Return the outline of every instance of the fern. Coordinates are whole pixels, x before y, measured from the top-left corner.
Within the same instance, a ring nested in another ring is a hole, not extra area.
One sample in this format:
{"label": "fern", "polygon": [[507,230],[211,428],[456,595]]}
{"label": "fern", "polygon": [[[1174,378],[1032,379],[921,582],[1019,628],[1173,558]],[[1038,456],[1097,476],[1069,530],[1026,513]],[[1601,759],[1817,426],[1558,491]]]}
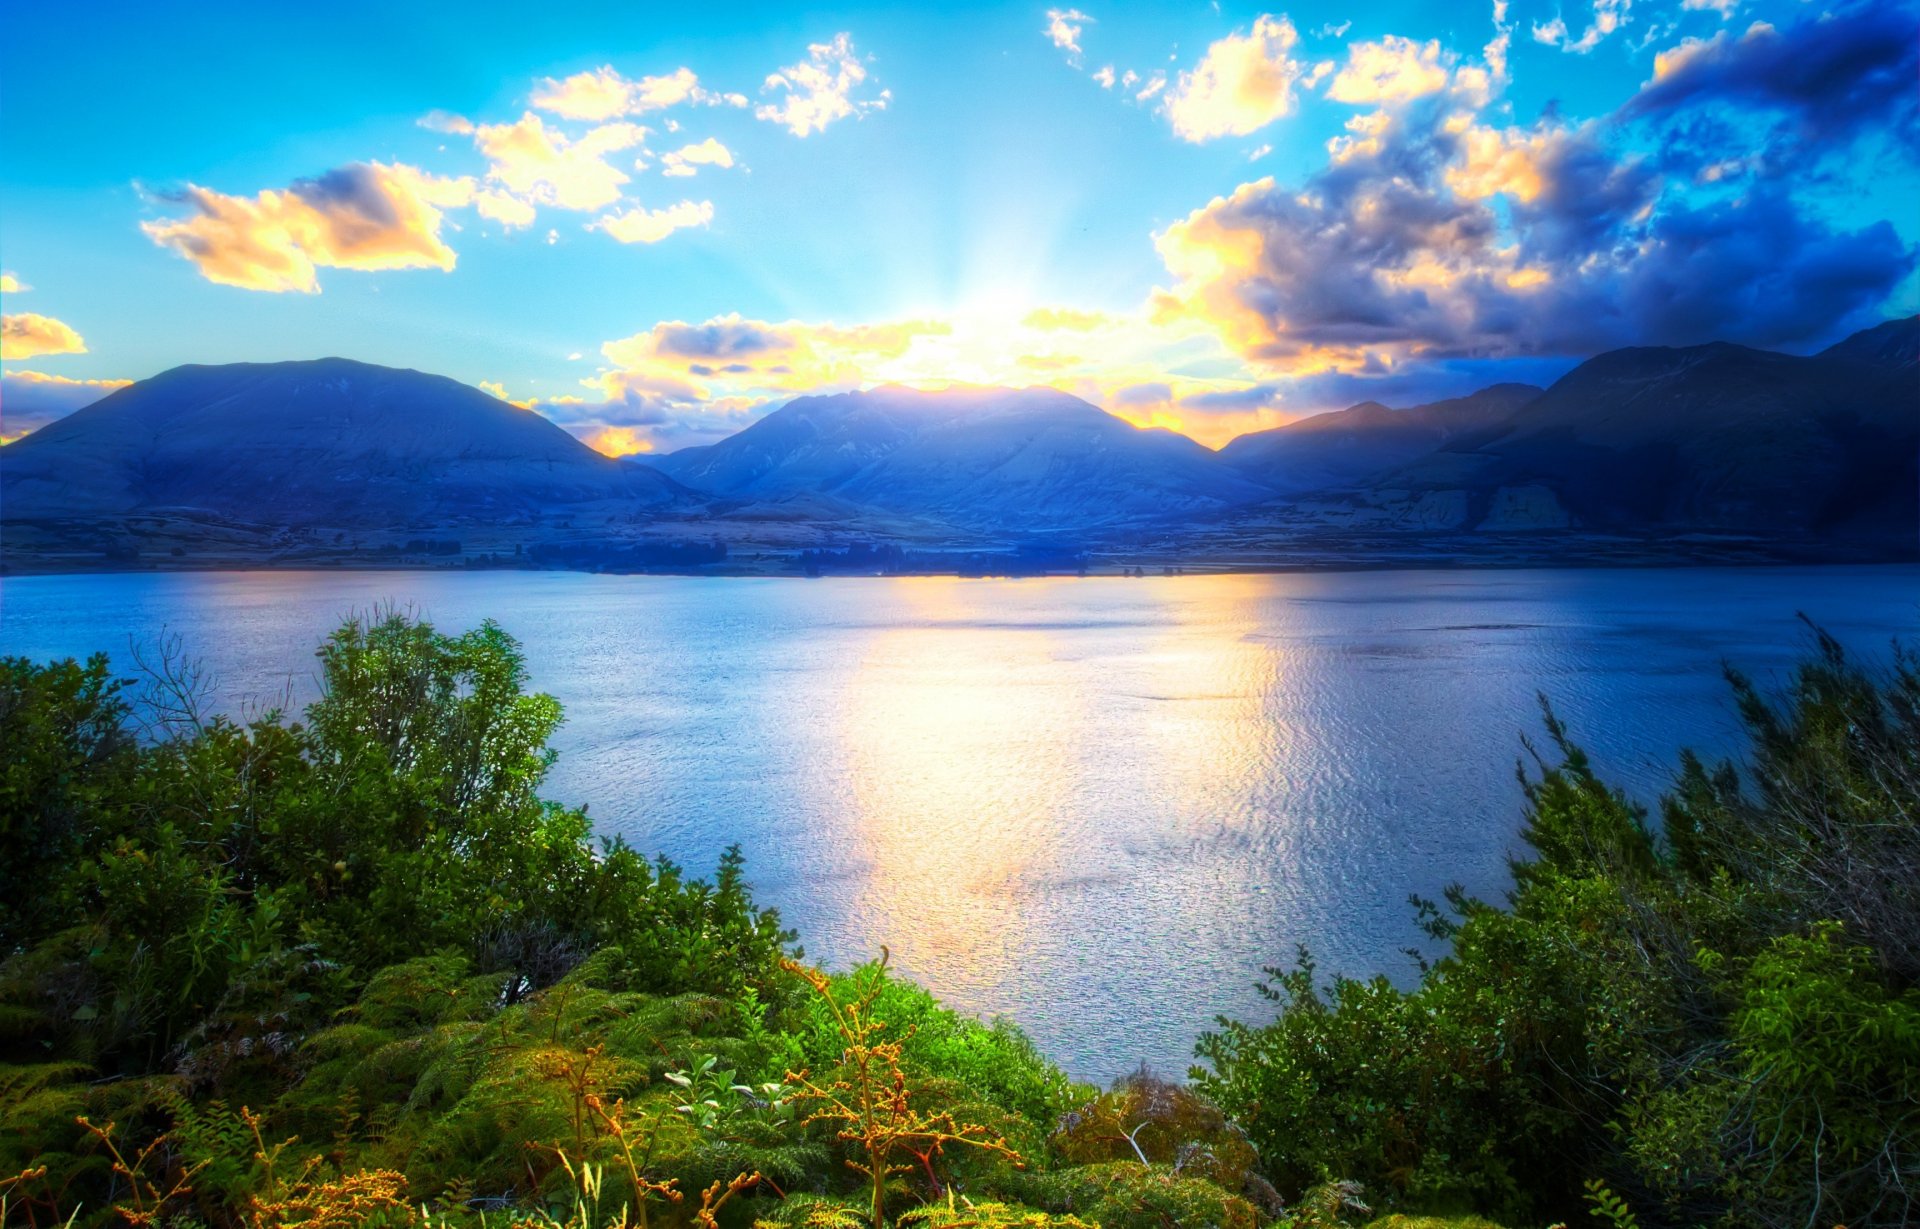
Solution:
{"label": "fern", "polygon": [[1638,1220],[1625,1200],[1615,1194],[1599,1179],[1590,1179],[1584,1183],[1587,1201],[1591,1204],[1590,1215],[1596,1219],[1602,1220],[1615,1229],[1640,1229]]}

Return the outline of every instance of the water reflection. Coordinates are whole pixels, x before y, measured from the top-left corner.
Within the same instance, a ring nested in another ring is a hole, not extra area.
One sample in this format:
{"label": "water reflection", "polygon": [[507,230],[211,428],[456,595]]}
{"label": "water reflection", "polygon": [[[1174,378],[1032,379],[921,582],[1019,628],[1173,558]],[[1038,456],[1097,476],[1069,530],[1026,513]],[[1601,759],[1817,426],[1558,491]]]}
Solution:
{"label": "water reflection", "polygon": [[871,861],[857,908],[872,932],[896,947],[902,968],[977,994],[1028,946],[1030,919],[1017,898],[1069,872],[1069,830],[1049,820],[1070,810],[1074,762],[1086,733],[1087,694],[1072,663],[1061,659],[1055,634],[1044,627],[969,624],[967,604],[956,581],[920,581],[903,587],[907,625],[878,630],[866,641],[837,726],[855,802],[849,838]]}

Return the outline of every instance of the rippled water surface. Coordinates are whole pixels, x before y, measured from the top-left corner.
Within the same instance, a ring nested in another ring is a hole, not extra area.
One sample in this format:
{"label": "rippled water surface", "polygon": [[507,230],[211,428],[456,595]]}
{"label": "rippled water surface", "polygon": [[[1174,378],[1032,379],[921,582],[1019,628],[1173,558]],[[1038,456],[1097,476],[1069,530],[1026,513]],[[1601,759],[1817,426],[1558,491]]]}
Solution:
{"label": "rippled water surface", "polygon": [[1441,572],[1024,581],[683,579],[538,573],[251,573],[12,578],[0,583],[0,652],[41,657],[105,650],[130,667],[130,648],[170,629],[213,670],[226,706],[313,694],[312,647],[342,616],[380,600],[409,604],[449,629],[493,617],[525,643],[534,682],[567,708],[549,795],[588,806],[599,828],[703,870],[732,842],[743,844],[759,900],[778,906],[813,956],[843,966],[891,944],[897,963],[960,1008],[1012,1015],[1079,1076],[1105,1080],[1143,1060],[1177,1073],[1214,1014],[1265,1015],[1252,980],[1305,942],[1324,968],[1407,977],[1416,932],[1406,898],[1459,882],[1485,895],[1500,891],[1520,812],[1514,766],[1544,691],[1608,772],[1645,799],[1656,795],[1681,738],[1721,752],[1735,745],[1721,659],[1775,681],[1808,642],[1794,615],[1801,610],[1865,651],[1920,628],[1920,568]]}

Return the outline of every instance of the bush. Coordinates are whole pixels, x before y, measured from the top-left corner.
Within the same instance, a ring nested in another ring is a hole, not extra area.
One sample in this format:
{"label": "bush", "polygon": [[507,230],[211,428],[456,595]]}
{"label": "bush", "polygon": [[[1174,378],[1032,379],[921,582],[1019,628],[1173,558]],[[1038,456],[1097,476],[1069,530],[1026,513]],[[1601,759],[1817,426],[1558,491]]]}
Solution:
{"label": "bush", "polygon": [[1556,756],[1527,781],[1526,859],[1514,863],[1514,890],[1502,905],[1450,893],[1447,910],[1416,901],[1432,933],[1452,949],[1406,993],[1383,980],[1316,982],[1310,960],[1266,971],[1279,1018],[1262,1027],[1227,1021],[1201,1041],[1196,1084],[1241,1122],[1283,1189],[1335,1176],[1356,1177],[1404,1208],[1475,1210],[1523,1220],[1584,1218],[1585,1180],[1603,1181],[1645,1225],[1903,1225],[1919,1210],[1920,1110],[1912,1075],[1920,1053],[1920,676],[1903,650],[1878,674],[1857,667],[1824,635],[1781,707],[1767,702],[1742,676],[1730,675],[1752,748],[1745,771],[1685,756],[1658,835],[1640,811],[1601,781],[1549,711]]}

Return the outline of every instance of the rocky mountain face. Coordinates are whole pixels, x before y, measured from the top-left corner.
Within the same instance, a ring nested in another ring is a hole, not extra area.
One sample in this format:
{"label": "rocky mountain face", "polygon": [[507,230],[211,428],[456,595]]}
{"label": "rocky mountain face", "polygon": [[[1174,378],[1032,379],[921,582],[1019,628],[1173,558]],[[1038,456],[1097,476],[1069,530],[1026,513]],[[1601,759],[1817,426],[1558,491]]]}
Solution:
{"label": "rocky mountain face", "polygon": [[275,526],[348,526],[489,521],[533,517],[592,502],[651,510],[698,501],[658,472],[622,465],[585,446],[555,424],[446,377],[332,358],[305,362],[178,367],[130,386],[0,449],[0,514],[11,520],[120,517],[147,511],[182,511]]}
{"label": "rocky mountain face", "polygon": [[961,526],[1030,530],[1072,530],[1200,514],[1272,497],[1273,490],[1244,476],[1210,450],[1171,431],[1139,428],[1070,395],[1050,389],[960,389],[932,392],[889,386],[863,392],[800,398],[719,444],[685,450],[648,462],[685,485],[722,497],[764,499],[809,492],[893,513],[926,517]]}

